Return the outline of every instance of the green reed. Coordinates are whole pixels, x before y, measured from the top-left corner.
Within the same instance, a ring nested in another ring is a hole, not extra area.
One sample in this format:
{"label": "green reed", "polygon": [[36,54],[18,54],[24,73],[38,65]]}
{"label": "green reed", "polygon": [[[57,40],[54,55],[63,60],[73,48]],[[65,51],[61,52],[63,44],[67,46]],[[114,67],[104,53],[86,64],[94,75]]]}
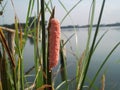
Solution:
{"label": "green reed", "polygon": [[[51,18],[53,14],[53,10],[55,12],[52,0],[47,0],[49,1],[43,0],[37,0],[37,14],[33,21],[29,23],[29,18],[32,15],[34,6],[35,6],[35,0],[29,0],[28,11],[27,10],[26,23],[24,29],[24,31],[22,31],[22,28],[20,24],[19,25],[19,20],[16,13],[13,1],[11,0],[14,9],[15,17],[15,49],[14,47],[15,53],[11,53],[10,49],[5,38],[5,34],[0,29],[0,37],[2,48],[0,52],[0,63],[1,83],[0,88],[2,88],[2,90],[35,90],[44,90],[60,90],[61,86],[65,90],[70,90],[69,86],[75,79],[76,83],[76,90],[82,90],[87,78],[87,74],[91,60],[92,56],[97,48],[99,44],[104,37],[107,32],[106,32],[96,41],[97,35],[98,37],[99,28],[102,16],[105,3],[105,0],[103,0],[103,1],[100,12],[96,29],[93,40],[91,46],[90,44],[91,34],[93,27],[93,20],[94,22],[96,0],[92,0],[92,4],[91,5],[89,21],[88,36],[86,47],[83,52],[81,56],[79,57],[77,51],[73,53],[76,58],[76,76],[72,78],[74,79],[68,80],[68,75],[67,70],[69,69],[66,63],[67,61],[67,57],[65,56],[64,49],[65,45],[70,42],[70,40],[73,36],[77,37],[76,33],[67,38],[66,42],[61,41],[60,46],[60,67],[57,71],[61,73],[62,79],[61,83],[55,87],[54,86],[55,81],[52,77],[52,76],[54,72],[53,71],[49,72],[49,68],[48,53],[49,55],[48,49],[49,45],[48,44],[48,33],[49,33],[46,29],[46,24],[45,22],[46,18],[45,16],[47,11],[48,11],[50,15],[49,17]],[[24,50],[26,43],[29,34],[31,34],[34,42],[34,65],[35,66],[31,67],[35,69],[35,77],[34,81],[30,85],[26,78],[27,78],[32,75],[29,73],[33,70],[32,69],[28,70],[27,75],[25,74],[24,67],[24,60],[25,60],[23,56],[24,54]],[[91,90],[98,75],[105,64],[109,59],[109,58],[114,51],[120,44],[120,42],[118,42],[107,56],[96,72],[95,76],[93,76],[93,79],[88,87],[88,90]],[[65,16],[61,19],[61,24],[64,22],[65,18],[69,16],[70,18],[70,13],[79,5],[82,0],[80,0],[74,5],[68,11],[64,3],[60,0],[57,1],[66,12]],[[34,24],[34,28],[31,28],[32,24]],[[41,20],[41,24],[40,26],[40,22]]]}

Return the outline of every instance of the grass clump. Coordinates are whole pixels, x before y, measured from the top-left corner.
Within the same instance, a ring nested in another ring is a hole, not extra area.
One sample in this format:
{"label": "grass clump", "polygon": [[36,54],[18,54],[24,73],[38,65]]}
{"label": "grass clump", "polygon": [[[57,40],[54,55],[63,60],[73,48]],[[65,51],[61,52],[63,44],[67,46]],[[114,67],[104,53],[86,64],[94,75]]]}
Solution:
{"label": "grass clump", "polygon": [[[66,12],[65,16],[63,18],[59,24],[58,20],[55,17],[55,8],[53,7],[52,0],[47,0],[49,1],[43,0],[37,0],[37,14],[32,21],[33,22],[29,22],[29,18],[32,15],[34,6],[35,6],[35,0],[29,0],[28,11],[27,13],[25,26],[23,30],[22,31],[22,26],[20,25],[19,20],[16,13],[13,1],[11,0],[13,8],[14,8],[15,16],[15,31],[6,30],[9,32],[7,33],[12,33],[10,37],[14,36],[13,37],[10,42],[7,42],[7,40],[5,37],[5,33],[3,32],[4,28],[0,26],[0,39],[1,43],[0,58],[0,72],[1,76],[0,87],[1,90],[50,90],[59,90],[64,87],[64,90],[70,90],[70,86],[73,81],[75,81],[76,86],[75,87],[76,90],[83,90],[85,86],[85,82],[87,78],[87,74],[91,60],[92,57],[96,49],[100,42],[107,32],[106,32],[96,41],[98,34],[101,20],[104,8],[105,2],[105,0],[103,0],[103,1],[100,12],[97,25],[93,39],[91,45],[91,33],[93,29],[93,25],[94,17],[95,12],[96,0],[92,0],[90,15],[89,19],[88,36],[87,43],[85,48],[81,56],[79,57],[75,52],[74,55],[76,58],[76,75],[73,79],[69,80],[68,77],[68,69],[69,69],[66,63],[67,63],[67,58],[64,51],[67,43],[71,41],[70,40],[74,35],[78,36],[76,34],[72,34],[66,41],[62,40],[60,40],[60,33],[62,34],[60,30],[60,24],[62,24],[67,16],[71,17],[70,16],[71,11],[75,9],[79,3],[83,0],[79,0],[69,11],[64,5],[61,0],[57,0]],[[28,70],[25,74],[24,65],[24,49],[29,35],[31,35],[34,43],[34,66]],[[98,75],[105,64],[109,59],[109,58],[114,51],[120,44],[120,42],[118,42],[110,52],[105,59],[96,72],[95,76],[93,76],[93,80],[91,80],[91,83],[87,86],[88,90],[91,90]],[[54,85],[55,81],[55,78],[53,78],[54,72],[53,67],[54,67],[59,63],[58,59],[60,55],[60,66],[59,68],[58,66],[57,75],[59,71],[61,73],[61,77],[62,79],[60,84],[55,87]],[[34,69],[35,74],[34,81],[29,84],[27,80],[27,78],[32,75],[29,73]],[[45,17],[47,10],[50,15],[49,16],[48,28],[46,28],[46,17]],[[105,77],[103,74],[103,80],[102,78],[103,84],[103,89],[105,86]],[[74,27],[75,31],[77,30]],[[15,42],[16,43],[11,43],[11,42]]]}

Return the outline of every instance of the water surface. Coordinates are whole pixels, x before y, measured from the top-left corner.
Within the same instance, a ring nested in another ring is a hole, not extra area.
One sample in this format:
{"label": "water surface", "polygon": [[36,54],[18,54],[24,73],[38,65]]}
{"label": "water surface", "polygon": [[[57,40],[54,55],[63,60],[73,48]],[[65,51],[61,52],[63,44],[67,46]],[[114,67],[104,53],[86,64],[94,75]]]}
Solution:
{"label": "water surface", "polygon": [[[77,60],[75,56],[76,54],[79,59],[82,53],[85,49],[88,35],[88,31],[87,28],[80,28],[75,30],[71,29],[68,29],[62,30],[61,37],[62,40],[63,38],[65,42],[70,36],[74,34],[74,35],[66,45],[66,49],[67,65],[68,73],[68,79],[70,80],[74,78],[76,73],[76,60]],[[100,30],[97,39],[98,40],[103,33],[108,30],[107,34],[104,37],[98,46],[95,52],[92,57],[92,58],[87,75],[87,77],[89,80],[93,80],[92,79],[98,69],[102,63],[103,61],[115,45],[119,42],[120,42],[120,27],[103,27],[105,28],[100,28]],[[106,78],[105,83],[105,90],[120,90],[120,82],[119,84],[120,78],[120,70],[119,72],[120,64],[120,45],[114,52],[109,59],[103,68],[97,79],[95,83],[95,87],[101,88],[101,78],[104,73]],[[30,44],[29,40],[28,39],[25,49],[25,56],[24,54],[25,60],[25,69],[26,71],[31,67],[33,66],[34,58],[34,46]],[[60,76],[60,72],[57,77],[55,86],[56,86],[61,83]],[[75,85],[74,81],[73,82],[70,86],[70,90],[74,90],[75,89]],[[95,32],[95,29],[93,29],[91,38],[91,42],[92,44],[92,39]],[[87,79],[85,85],[89,85],[89,81]]]}

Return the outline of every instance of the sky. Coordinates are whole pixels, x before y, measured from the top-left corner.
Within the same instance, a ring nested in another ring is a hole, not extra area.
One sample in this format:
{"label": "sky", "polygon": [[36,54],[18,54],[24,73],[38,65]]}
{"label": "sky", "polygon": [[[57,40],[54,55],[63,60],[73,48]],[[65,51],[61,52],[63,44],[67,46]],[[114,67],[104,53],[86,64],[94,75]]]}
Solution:
{"label": "sky", "polygon": [[[64,21],[64,22],[60,24],[64,25],[84,25],[88,24],[88,23],[90,8],[92,0],[82,0],[77,7],[74,8],[70,14]],[[120,22],[120,0],[106,0],[106,2],[102,18],[101,23],[104,24]],[[10,24],[14,23],[14,17],[15,13],[13,7],[11,3],[11,0],[3,0],[5,1],[1,4],[4,5],[6,1],[7,3],[7,4],[4,10],[3,16],[0,16],[0,24]],[[15,10],[20,22],[25,22],[27,11],[29,0],[13,0],[14,6],[15,6]],[[59,0],[52,0],[53,7],[54,5],[56,9],[55,14],[55,16],[60,22],[66,14],[66,12],[65,10],[58,1]],[[80,0],[60,0],[64,5],[68,11]],[[95,11],[94,24],[96,24],[98,19],[99,14],[102,2],[102,0],[96,0],[96,6]],[[32,16],[33,14],[33,16],[37,14],[37,7],[36,3],[37,5],[36,1],[35,4],[34,10]],[[46,19],[47,21],[50,16],[50,15],[47,11],[46,15]],[[45,0],[47,1],[49,0]],[[1,10],[1,6],[0,8]]]}

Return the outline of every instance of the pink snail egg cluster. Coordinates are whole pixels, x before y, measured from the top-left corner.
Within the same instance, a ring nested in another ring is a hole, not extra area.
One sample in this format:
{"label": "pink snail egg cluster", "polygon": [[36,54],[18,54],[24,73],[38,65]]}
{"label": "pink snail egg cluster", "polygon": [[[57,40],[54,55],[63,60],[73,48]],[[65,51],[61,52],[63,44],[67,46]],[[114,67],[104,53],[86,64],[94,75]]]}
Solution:
{"label": "pink snail egg cluster", "polygon": [[49,68],[50,70],[58,64],[59,55],[60,45],[60,24],[58,20],[54,18],[50,20],[49,36],[49,40],[48,38],[49,42],[49,48],[48,46],[49,52],[49,57],[48,55],[49,61]]}

